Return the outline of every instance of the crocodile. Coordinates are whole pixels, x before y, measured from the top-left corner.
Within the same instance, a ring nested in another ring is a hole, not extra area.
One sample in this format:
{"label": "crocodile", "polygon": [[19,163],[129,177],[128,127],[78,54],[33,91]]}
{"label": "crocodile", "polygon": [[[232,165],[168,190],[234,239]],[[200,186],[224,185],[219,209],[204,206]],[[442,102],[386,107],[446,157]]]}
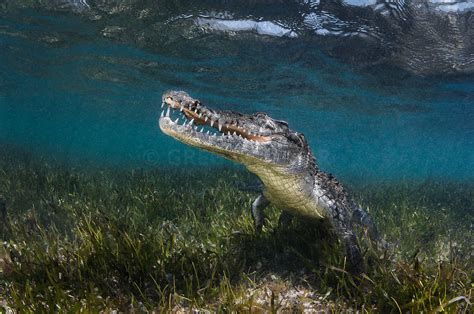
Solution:
{"label": "crocodile", "polygon": [[166,134],[188,145],[208,151],[244,165],[250,171],[257,175],[263,184],[263,190],[252,203],[251,210],[256,230],[261,232],[264,221],[264,209],[271,203],[281,210],[280,222],[287,222],[296,216],[326,221],[343,244],[350,271],[360,272],[363,268],[362,256],[353,227],[353,221],[367,228],[370,239],[380,242],[379,234],[371,218],[349,195],[335,177],[320,170],[304,135],[290,129],[287,122],[271,118],[265,113],[245,114],[233,111],[222,111],[210,108],[182,91],[167,91],[162,96],[162,111],[159,120],[160,129]]}

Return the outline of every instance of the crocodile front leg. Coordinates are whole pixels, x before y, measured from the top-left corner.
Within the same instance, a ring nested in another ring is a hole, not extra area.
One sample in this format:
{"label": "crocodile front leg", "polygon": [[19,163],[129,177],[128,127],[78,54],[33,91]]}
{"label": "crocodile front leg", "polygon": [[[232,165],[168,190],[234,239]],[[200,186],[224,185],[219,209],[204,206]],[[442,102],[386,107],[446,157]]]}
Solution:
{"label": "crocodile front leg", "polygon": [[293,215],[286,211],[282,211],[279,217],[278,223],[278,227],[279,229],[288,227],[291,223],[294,217]]}
{"label": "crocodile front leg", "polygon": [[251,207],[251,211],[254,222],[255,227],[257,232],[261,232],[263,226],[264,220],[264,214],[263,210],[268,206],[270,202],[267,200],[263,194],[260,194],[253,202]]}

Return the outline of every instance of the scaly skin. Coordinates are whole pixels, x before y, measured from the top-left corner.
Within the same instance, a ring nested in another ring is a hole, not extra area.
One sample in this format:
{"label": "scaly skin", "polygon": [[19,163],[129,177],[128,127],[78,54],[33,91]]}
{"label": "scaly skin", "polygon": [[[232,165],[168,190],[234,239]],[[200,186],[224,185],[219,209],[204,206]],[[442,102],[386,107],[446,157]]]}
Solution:
{"label": "scaly skin", "polygon": [[[259,177],[264,187],[263,191],[252,204],[252,213],[257,231],[260,231],[263,225],[263,209],[271,203],[284,211],[280,221],[286,220],[293,215],[328,221],[344,245],[350,269],[355,272],[361,271],[363,267],[362,257],[352,226],[352,221],[366,226],[372,239],[379,240],[378,233],[370,218],[350,197],[334,177],[319,170],[307,142],[302,134],[289,129],[287,122],[275,120],[263,113],[248,115],[230,111],[218,111],[205,106],[182,91],[171,91],[163,94],[163,107],[167,107],[160,118],[159,123],[161,130],[166,134],[186,144],[206,150],[242,164]],[[172,113],[179,112],[175,121]],[[207,129],[199,131],[200,125]],[[179,119],[184,120],[184,125],[179,123]]]}

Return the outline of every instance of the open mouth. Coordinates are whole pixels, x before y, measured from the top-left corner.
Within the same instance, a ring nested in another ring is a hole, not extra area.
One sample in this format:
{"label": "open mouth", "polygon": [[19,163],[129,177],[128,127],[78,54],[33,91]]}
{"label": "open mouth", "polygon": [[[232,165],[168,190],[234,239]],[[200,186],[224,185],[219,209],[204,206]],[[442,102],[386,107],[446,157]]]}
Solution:
{"label": "open mouth", "polygon": [[162,111],[160,119],[166,120],[168,125],[175,127],[175,131],[189,131],[198,132],[203,135],[212,136],[230,136],[244,140],[258,142],[267,142],[271,140],[270,136],[255,133],[239,126],[237,122],[223,122],[214,111],[202,106],[198,101],[188,102],[180,102],[175,100],[171,97],[164,97],[162,105]]}

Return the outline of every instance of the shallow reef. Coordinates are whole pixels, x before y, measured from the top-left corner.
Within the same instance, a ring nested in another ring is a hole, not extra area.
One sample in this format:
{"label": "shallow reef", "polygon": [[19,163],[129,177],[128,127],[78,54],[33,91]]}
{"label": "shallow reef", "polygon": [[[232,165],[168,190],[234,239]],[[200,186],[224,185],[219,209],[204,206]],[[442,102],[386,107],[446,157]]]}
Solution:
{"label": "shallow reef", "polygon": [[474,267],[474,234],[474,186],[470,183],[451,183],[431,181],[373,184],[350,186],[353,195],[372,215],[385,239],[393,244],[389,250],[378,249],[365,237],[364,230],[358,230],[367,270],[364,274],[356,276],[345,271],[345,261],[331,231],[320,223],[297,219],[288,226],[278,227],[279,210],[271,206],[267,212],[266,225],[261,234],[255,233],[249,209],[255,193],[243,187],[254,178],[245,171],[236,169],[177,169],[134,170],[75,168],[16,152],[1,154],[0,159],[0,234],[3,243],[0,248],[0,312],[10,309],[21,312],[138,311],[187,311],[191,310],[226,311],[325,311],[334,312],[361,311],[388,313],[441,311],[463,313],[472,311]]}

